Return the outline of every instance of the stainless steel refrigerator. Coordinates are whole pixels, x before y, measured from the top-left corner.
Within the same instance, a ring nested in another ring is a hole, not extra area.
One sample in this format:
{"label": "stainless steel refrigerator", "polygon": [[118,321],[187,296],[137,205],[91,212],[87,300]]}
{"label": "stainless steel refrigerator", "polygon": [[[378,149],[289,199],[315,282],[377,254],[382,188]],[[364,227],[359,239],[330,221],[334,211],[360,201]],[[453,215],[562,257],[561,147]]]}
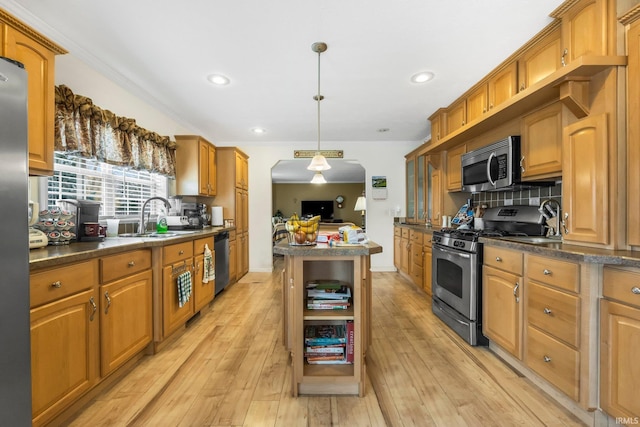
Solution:
{"label": "stainless steel refrigerator", "polygon": [[0,424],[10,426],[31,426],[31,386],[29,288],[28,200],[27,73],[21,64],[0,56]]}

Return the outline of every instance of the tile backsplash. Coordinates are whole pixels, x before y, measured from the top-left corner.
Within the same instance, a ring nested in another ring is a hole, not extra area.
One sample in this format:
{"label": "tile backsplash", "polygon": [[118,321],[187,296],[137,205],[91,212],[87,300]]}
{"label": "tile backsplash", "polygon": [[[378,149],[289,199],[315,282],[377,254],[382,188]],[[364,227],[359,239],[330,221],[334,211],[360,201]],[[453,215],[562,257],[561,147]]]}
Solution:
{"label": "tile backsplash", "polygon": [[[515,191],[485,192],[472,195],[473,205],[485,204],[489,207],[496,207],[514,205],[536,205],[548,198],[553,198],[562,204],[562,184],[559,182],[553,186],[528,189],[527,190]],[[537,197],[538,203],[535,202]]]}

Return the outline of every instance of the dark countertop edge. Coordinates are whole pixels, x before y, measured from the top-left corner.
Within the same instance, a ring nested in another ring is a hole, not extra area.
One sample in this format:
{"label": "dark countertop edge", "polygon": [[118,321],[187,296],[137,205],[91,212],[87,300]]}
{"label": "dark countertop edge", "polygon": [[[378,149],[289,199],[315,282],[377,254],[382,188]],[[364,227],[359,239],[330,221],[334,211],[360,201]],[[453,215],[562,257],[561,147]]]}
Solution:
{"label": "dark countertop edge", "polygon": [[424,224],[416,224],[402,223],[394,222],[393,226],[396,226],[415,230],[423,232],[428,234],[432,234],[434,230],[435,231],[439,231],[442,227],[428,227]]}
{"label": "dark countertop edge", "polygon": [[612,250],[588,247],[563,243],[555,243],[535,244],[518,242],[496,238],[481,237],[478,242],[488,245],[501,247],[523,251],[556,258],[596,264],[606,264],[619,265],[633,267],[640,267],[640,252],[624,250]]}
{"label": "dark countertop edge", "polygon": [[382,246],[370,241],[366,245],[339,247],[333,246],[331,247],[326,244],[318,244],[314,246],[298,246],[290,245],[285,241],[277,244],[274,248],[274,253],[283,255],[304,256],[348,256],[371,255],[383,252]]}
{"label": "dark countertop edge", "polygon": [[235,230],[235,226],[231,228],[217,227],[210,227],[187,234],[179,235],[174,237],[160,238],[149,237],[145,238],[133,238],[129,237],[107,238],[103,241],[91,242],[74,242],[67,245],[55,246],[48,246],[36,249],[31,249],[29,255],[30,271],[52,267],[58,265],[90,259],[100,256],[110,255],[131,250],[163,246],[215,235],[225,231]]}

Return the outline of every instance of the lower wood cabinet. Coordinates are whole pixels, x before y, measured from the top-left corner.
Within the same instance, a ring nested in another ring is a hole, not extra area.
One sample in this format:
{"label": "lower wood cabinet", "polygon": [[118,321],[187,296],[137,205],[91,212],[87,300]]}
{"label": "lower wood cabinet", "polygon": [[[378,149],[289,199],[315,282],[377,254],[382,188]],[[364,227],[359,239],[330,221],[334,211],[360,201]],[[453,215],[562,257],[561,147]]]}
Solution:
{"label": "lower wood cabinet", "polygon": [[432,296],[432,251],[431,234],[425,234],[423,240],[423,288],[427,294],[429,298]]}
{"label": "lower wood cabinet", "polygon": [[600,304],[600,405],[603,411],[616,418],[621,417],[627,419],[636,420],[640,418],[640,400],[637,392],[640,381],[640,365],[637,358],[640,353],[640,269],[609,267],[604,266],[603,294],[604,298]]}
{"label": "lower wood cabinet", "polygon": [[91,388],[98,381],[99,349],[99,318],[96,288],[98,281],[98,269],[96,260],[72,264],[30,274],[31,302],[31,359],[32,381],[32,414],[34,426],[44,425]]}
{"label": "lower wood cabinet", "polygon": [[194,249],[194,297],[195,312],[198,312],[214,299],[215,289],[215,280],[210,280],[206,283],[203,282],[205,267],[205,259],[204,255],[205,245],[211,250],[213,267],[215,268],[215,262],[214,239],[212,236],[207,238],[200,239],[193,241]]}

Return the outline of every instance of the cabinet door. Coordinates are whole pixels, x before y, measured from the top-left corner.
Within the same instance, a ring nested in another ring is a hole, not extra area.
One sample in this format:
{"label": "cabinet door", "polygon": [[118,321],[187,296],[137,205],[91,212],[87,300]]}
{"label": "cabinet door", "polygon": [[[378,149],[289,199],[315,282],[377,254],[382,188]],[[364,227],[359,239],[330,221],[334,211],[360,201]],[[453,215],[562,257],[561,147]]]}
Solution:
{"label": "cabinet door", "polygon": [[500,71],[499,73],[489,79],[488,84],[489,110],[493,109],[513,97],[517,92],[517,63],[513,62]]}
{"label": "cabinet door", "polygon": [[199,255],[195,256],[194,261],[195,263],[194,280],[193,284],[194,288],[194,298],[195,312],[199,311],[213,300],[215,291],[215,281],[210,279],[207,283],[203,283],[204,271],[204,254]]}
{"label": "cabinet door", "polygon": [[462,181],[461,158],[466,151],[466,144],[447,151],[447,189],[450,191],[459,191],[462,187]]}
{"label": "cabinet door", "polygon": [[561,34],[560,27],[557,27],[522,54],[518,61],[518,77],[519,91],[525,90],[551,74],[561,68],[561,58],[562,54],[561,43]]}
{"label": "cabinet door", "polygon": [[419,155],[416,160],[416,201],[417,215],[416,219],[420,220],[424,220],[427,210],[426,205],[426,193],[425,189],[426,185],[426,159],[424,155]]}
{"label": "cabinet door", "polygon": [[447,110],[446,116],[446,120],[447,134],[451,134],[458,130],[466,124],[466,101],[467,100],[463,99],[451,105]]}
{"label": "cabinet door", "polygon": [[[636,172],[627,174],[627,224],[640,224],[640,175],[636,169],[640,163],[640,120],[636,119],[640,116],[640,21],[636,21],[630,27],[627,38],[628,43],[627,90],[627,105],[628,111],[627,130],[628,134],[627,147],[627,170]],[[628,243],[632,245],[640,245],[640,227],[627,227],[627,235]]]}
{"label": "cabinet door", "polygon": [[609,220],[608,173],[607,118],[606,114],[586,118],[564,128],[563,137],[563,205],[565,224],[568,233],[563,237],[567,241],[573,241],[608,244],[609,240],[608,224]]}
{"label": "cabinet door", "polygon": [[247,233],[237,234],[236,243],[236,261],[237,265],[236,270],[237,279],[239,279],[243,276],[248,272],[248,237]]}
{"label": "cabinet door", "polygon": [[439,109],[434,115],[430,117],[431,129],[431,142],[437,142],[441,139],[446,135],[445,123],[444,122],[445,114],[443,113],[443,109]]}
{"label": "cabinet door", "polygon": [[442,176],[442,170],[438,168],[432,168],[430,176],[430,184],[431,190],[430,194],[432,211],[431,209],[431,221],[434,226],[440,224],[443,208],[443,199]]}
{"label": "cabinet door", "polygon": [[184,325],[188,319],[192,317],[194,313],[194,297],[192,292],[191,299],[180,308],[177,284],[177,275],[173,273],[184,267],[185,263],[190,270],[193,261],[191,257],[183,263],[178,263],[173,266],[169,265],[163,268],[163,335],[166,337],[176,330]]}
{"label": "cabinet door", "polygon": [[403,237],[401,245],[402,246],[401,265],[401,271],[406,274],[409,274],[410,252],[411,244],[408,238]]}
{"label": "cabinet door", "polygon": [[247,159],[240,154],[236,152],[235,154],[236,160],[235,168],[236,182],[236,188],[248,189],[248,163]]}
{"label": "cabinet door", "polygon": [[415,189],[416,163],[415,157],[412,157],[406,160],[406,201],[407,205],[406,210],[406,217],[411,219],[416,218],[416,193]]}
{"label": "cabinet door", "polygon": [[522,359],[522,319],[523,315],[522,290],[522,278],[513,274],[485,266],[483,270],[483,334],[519,359]]}
{"label": "cabinet door", "polygon": [[627,419],[637,419],[640,415],[640,400],[637,395],[638,385],[640,381],[640,372],[637,355],[640,354],[640,309],[609,301],[602,300],[601,304],[600,379],[600,404],[602,409],[613,417],[623,417]]}
{"label": "cabinet door", "polygon": [[6,25],[5,54],[3,55],[23,63],[28,73],[28,140],[29,174],[34,175],[49,175],[53,174],[54,126],[55,111],[54,98],[54,66],[55,56],[53,52],[24,34]]}
{"label": "cabinet door", "polygon": [[105,285],[100,287],[100,331],[101,353],[101,373],[103,377],[113,371],[146,347],[152,338],[152,274],[150,269],[146,271]]}
{"label": "cabinet door", "polygon": [[[432,249],[431,244],[423,244],[423,252],[424,256],[423,263],[423,288],[430,298],[432,295]],[[431,239],[431,235],[425,235],[425,239]]]}
{"label": "cabinet door", "polygon": [[402,246],[402,238],[399,236],[394,236],[394,265],[399,271],[401,268]]}
{"label": "cabinet door", "polygon": [[240,189],[236,189],[235,222],[236,227],[238,233],[246,233],[248,230],[248,191]]}
{"label": "cabinet door", "polygon": [[[608,21],[610,14],[607,9],[608,0],[578,0],[572,7],[568,9],[566,15],[562,16],[562,43],[563,49],[562,58],[565,64],[569,63],[580,57],[588,55],[607,55],[609,48],[606,41],[611,37],[608,33],[610,30]],[[615,40],[615,34],[610,39]]]}
{"label": "cabinet door", "polygon": [[232,240],[229,240],[229,279],[230,283],[235,282],[238,276],[237,267],[237,248],[236,239]]}
{"label": "cabinet door", "polygon": [[538,179],[562,176],[562,138],[563,120],[562,115],[563,107],[561,103],[555,103],[549,106],[523,117],[522,123],[521,166],[523,179]]}
{"label": "cabinet door", "polygon": [[201,140],[198,146],[199,153],[198,154],[199,174],[198,181],[199,189],[198,191],[200,195],[209,195],[209,151],[208,146],[209,144]]}
{"label": "cabinet door", "polygon": [[483,84],[470,94],[467,98],[467,121],[468,123],[472,122],[477,119],[482,117],[487,112],[488,108],[488,86],[485,84]]}
{"label": "cabinet door", "polygon": [[87,290],[31,310],[31,355],[32,403],[33,425],[43,425],[92,387],[98,376],[98,335],[99,315],[97,311],[97,302],[94,290]]}

